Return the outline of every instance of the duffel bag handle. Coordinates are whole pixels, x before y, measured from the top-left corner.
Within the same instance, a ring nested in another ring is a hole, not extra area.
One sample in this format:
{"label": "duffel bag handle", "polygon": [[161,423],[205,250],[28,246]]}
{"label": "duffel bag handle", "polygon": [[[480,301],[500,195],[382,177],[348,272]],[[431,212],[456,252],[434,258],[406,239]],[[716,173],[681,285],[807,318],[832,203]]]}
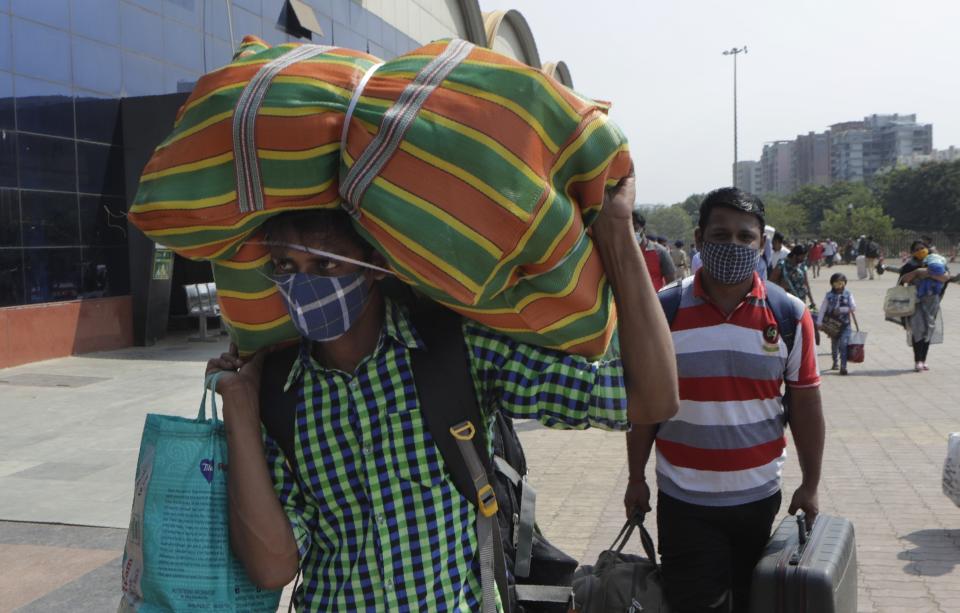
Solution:
{"label": "duffel bag handle", "polygon": [[620,554],[632,535],[634,529],[639,529],[642,546],[649,560],[655,564],[657,563],[655,546],[651,536],[643,524],[645,517],[644,513],[638,511],[627,520],[610,549],[615,550],[617,554]]}

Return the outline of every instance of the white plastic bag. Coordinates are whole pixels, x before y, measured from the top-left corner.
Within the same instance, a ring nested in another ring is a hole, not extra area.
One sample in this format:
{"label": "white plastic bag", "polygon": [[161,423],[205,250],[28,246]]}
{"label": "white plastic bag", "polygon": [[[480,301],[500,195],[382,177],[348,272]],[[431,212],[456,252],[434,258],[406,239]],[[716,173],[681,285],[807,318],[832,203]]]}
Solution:
{"label": "white plastic bag", "polygon": [[948,450],[944,465],[942,479],[942,485],[943,493],[955,503],[960,508],[960,432],[953,432],[948,437]]}

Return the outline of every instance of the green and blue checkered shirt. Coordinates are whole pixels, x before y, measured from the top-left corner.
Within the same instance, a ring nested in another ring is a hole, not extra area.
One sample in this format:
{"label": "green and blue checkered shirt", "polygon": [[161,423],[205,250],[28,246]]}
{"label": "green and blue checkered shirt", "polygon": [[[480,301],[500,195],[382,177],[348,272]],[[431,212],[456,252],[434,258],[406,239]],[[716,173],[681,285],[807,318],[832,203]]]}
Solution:
{"label": "green and blue checkered shirt", "polygon": [[[442,466],[442,460],[420,412],[411,366],[410,350],[424,346],[403,309],[388,300],[384,328],[375,352],[362,361],[353,374],[323,368],[310,355],[308,342],[303,344],[286,383],[299,389],[295,431],[296,475],[275,441],[265,434],[265,447],[276,490],[291,522],[300,550],[303,582],[295,597],[298,611],[476,611],[481,595],[475,507],[458,492]],[[499,409],[514,418],[535,419],[550,427],[580,429],[592,427],[627,429],[626,397],[620,360],[601,363],[520,343],[470,321],[463,325],[475,389],[485,414]]]}

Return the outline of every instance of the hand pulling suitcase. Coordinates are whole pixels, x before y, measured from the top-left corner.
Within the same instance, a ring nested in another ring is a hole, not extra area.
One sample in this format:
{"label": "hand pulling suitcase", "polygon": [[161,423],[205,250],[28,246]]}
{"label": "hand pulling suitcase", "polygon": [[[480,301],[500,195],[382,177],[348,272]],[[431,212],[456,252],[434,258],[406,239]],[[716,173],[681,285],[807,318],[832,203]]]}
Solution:
{"label": "hand pulling suitcase", "polygon": [[756,613],[855,613],[857,609],[857,567],[854,529],[852,523],[844,518],[818,514],[811,530],[806,532],[803,514],[784,519],[771,537],[760,561],[754,570],[751,591],[751,612]]}

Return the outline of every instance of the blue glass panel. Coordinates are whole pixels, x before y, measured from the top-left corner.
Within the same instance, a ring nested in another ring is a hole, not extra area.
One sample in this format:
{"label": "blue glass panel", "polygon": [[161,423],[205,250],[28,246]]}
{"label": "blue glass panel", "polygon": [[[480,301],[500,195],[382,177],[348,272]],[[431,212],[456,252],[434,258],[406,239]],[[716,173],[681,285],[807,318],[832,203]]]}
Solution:
{"label": "blue glass panel", "polygon": [[0,12],[9,12],[10,9],[9,0],[0,0]]}
{"label": "blue glass panel", "polygon": [[323,32],[323,36],[321,37],[314,35],[313,38],[314,42],[318,42],[322,44],[332,44],[333,20],[327,15],[316,13],[317,20]]}
{"label": "blue glass panel", "polygon": [[116,197],[81,195],[79,200],[81,241],[83,245],[106,246],[126,245],[127,239],[127,223],[125,215],[126,206],[124,199]]}
{"label": "blue glass panel", "polygon": [[262,15],[264,20],[276,23],[284,7],[286,0],[262,0]]}
{"label": "blue glass panel", "polygon": [[167,64],[163,66],[164,80],[164,85],[166,92],[170,93],[175,92],[188,92],[192,91],[196,81],[199,77],[199,73],[187,71],[172,65]]}
{"label": "blue glass panel", "polygon": [[16,108],[19,130],[24,131],[74,137],[74,128],[73,100],[70,88],[64,86],[15,75],[14,82],[16,94]]}
{"label": "blue glass panel", "polygon": [[23,251],[19,249],[0,249],[0,306],[9,306],[24,304],[24,274]]}
{"label": "blue glass panel", "polygon": [[67,248],[65,249],[24,249],[26,296],[26,303],[36,303],[78,299],[81,281],[81,248]]}
{"label": "blue glass panel", "polygon": [[244,36],[249,35],[261,36],[262,31],[260,13],[255,15],[248,11],[238,8],[234,8],[233,13],[234,34],[238,45]]}
{"label": "blue glass panel", "polygon": [[123,52],[122,64],[123,68],[123,89],[126,96],[156,95],[164,93],[163,72],[163,65],[159,62],[139,55]]}
{"label": "blue glass panel", "polygon": [[199,31],[178,22],[165,19],[163,25],[164,61],[173,63],[195,72],[203,71],[203,55],[201,35]]}
{"label": "blue glass panel", "polygon": [[0,70],[12,70],[12,65],[11,29],[9,15],[0,13]]}
{"label": "blue glass panel", "polygon": [[119,96],[122,82],[121,63],[121,52],[119,47],[105,45],[78,37],[73,37],[73,73],[75,86],[111,95]]}
{"label": "blue glass panel", "polygon": [[333,20],[344,24],[348,24],[350,20],[350,8],[351,0],[332,0],[332,10],[330,14]]}
{"label": "blue glass panel", "polygon": [[205,48],[206,60],[204,71],[209,72],[221,67],[229,63],[232,57],[232,51],[228,43],[220,39],[207,35]]}
{"label": "blue glass panel", "polygon": [[75,99],[75,107],[77,134],[77,138],[122,146],[119,119],[120,100],[116,98],[105,98],[89,97],[82,95]]}
{"label": "blue glass panel", "polygon": [[19,209],[18,190],[6,189],[0,189],[0,247],[17,247],[21,245],[20,236],[20,216]]}
{"label": "blue glass panel", "polygon": [[368,43],[368,53],[382,59],[386,59],[387,55],[386,51],[381,47],[371,42],[372,43]]}
{"label": "blue glass panel", "polygon": [[14,127],[14,108],[13,85],[13,76],[9,73],[0,71],[0,129],[8,128],[11,129]]}
{"label": "blue glass panel", "polygon": [[122,0],[125,2],[130,2],[128,3],[139,5],[144,8],[158,14],[162,13],[162,4],[161,0]]}
{"label": "blue glass panel", "polygon": [[77,195],[73,193],[61,193],[34,191],[21,191],[21,228],[24,247],[40,247],[80,245],[80,236]]}
{"label": "blue glass panel", "polygon": [[124,191],[124,179],[122,150],[118,147],[78,141],[77,146],[78,178],[79,191],[84,193],[122,195]]}
{"label": "blue glass panel", "polygon": [[35,23],[12,18],[14,70],[16,73],[69,84],[71,75],[70,56],[70,42],[68,33]]}
{"label": "blue glass panel", "polygon": [[119,0],[71,0],[72,32],[110,44],[120,44],[120,4]]}
{"label": "blue glass panel", "polygon": [[18,137],[19,167],[19,180],[21,187],[27,188],[72,191],[76,190],[76,180],[75,141],[66,139],[31,135],[20,133]]}
{"label": "blue glass panel", "polygon": [[0,130],[0,187],[14,187],[18,186],[17,175],[17,133],[11,130]]}
{"label": "blue glass panel", "polygon": [[69,28],[69,0],[12,0],[11,7],[12,13],[18,16],[37,21],[65,30]]}
{"label": "blue glass panel", "polygon": [[123,247],[84,248],[82,252],[81,275],[81,297],[91,298],[122,295],[129,294],[129,258],[127,248]]}
{"label": "blue glass panel", "polygon": [[164,0],[163,5],[163,14],[165,18],[174,19],[195,26],[199,26],[201,13],[204,0]]}
{"label": "blue glass panel", "polygon": [[229,32],[229,23],[227,18],[226,5],[223,1],[215,2],[206,1],[204,8],[204,25],[206,33],[210,34],[225,41],[229,41],[230,37]]}
{"label": "blue glass panel", "polygon": [[397,54],[397,30],[391,25],[385,22],[383,22],[382,31],[380,42],[374,40],[383,47],[388,55],[387,59],[391,58]]}
{"label": "blue glass panel", "polygon": [[384,23],[381,18],[373,14],[369,14],[367,18],[367,31],[366,31],[368,39],[380,45],[380,42],[383,37],[383,29]]}
{"label": "blue glass panel", "polygon": [[123,3],[121,7],[121,45],[130,50],[161,58],[163,53],[162,20],[160,15],[148,12],[135,6]]}
{"label": "blue glass panel", "polygon": [[333,29],[332,44],[337,46],[366,52],[366,38],[340,22],[333,21]]}
{"label": "blue glass panel", "polygon": [[272,46],[274,46],[293,40],[300,42],[311,42],[306,39],[288,36],[286,33],[278,28],[276,22],[272,22],[268,19],[264,19],[262,25],[262,39]]}
{"label": "blue glass panel", "polygon": [[351,29],[365,36],[368,28],[367,19],[369,13],[358,3],[354,2],[350,2],[349,9],[349,24]]}
{"label": "blue glass panel", "polygon": [[262,4],[261,0],[233,0],[232,4],[236,7],[240,7],[258,16],[262,15]]}

